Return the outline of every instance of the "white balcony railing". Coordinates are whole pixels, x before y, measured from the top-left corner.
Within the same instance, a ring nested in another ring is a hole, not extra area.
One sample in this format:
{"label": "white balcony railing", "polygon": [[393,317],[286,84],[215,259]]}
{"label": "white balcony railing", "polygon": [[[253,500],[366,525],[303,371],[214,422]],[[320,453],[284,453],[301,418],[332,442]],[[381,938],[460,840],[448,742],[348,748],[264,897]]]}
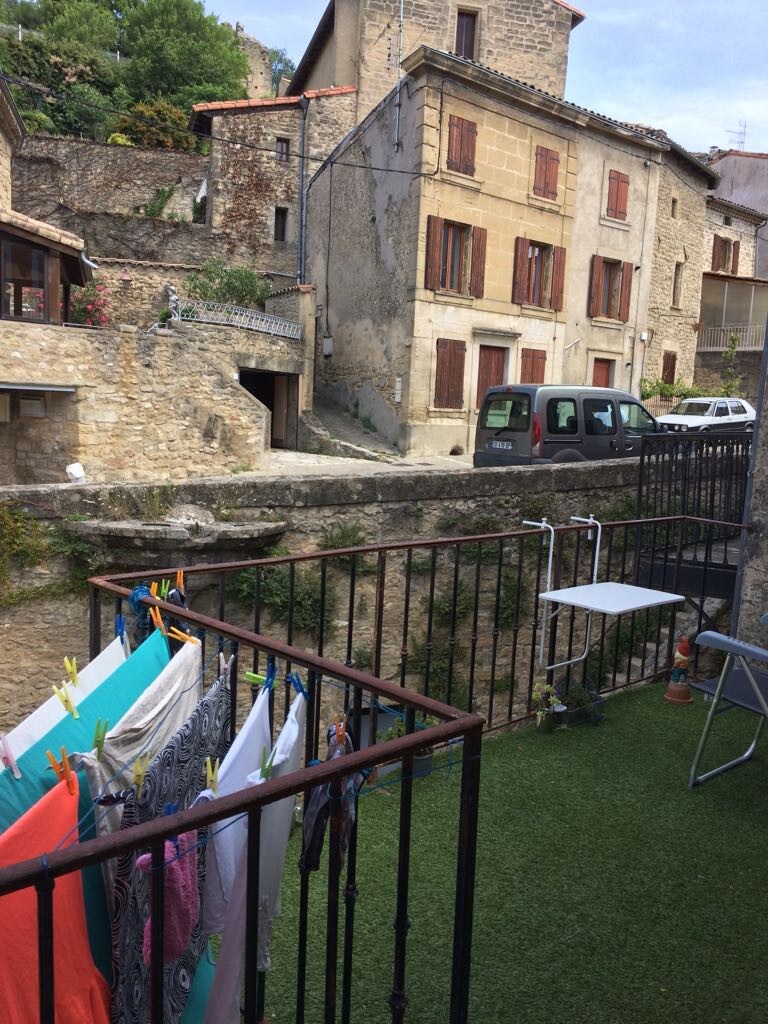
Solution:
{"label": "white balcony railing", "polygon": [[262,312],[242,307],[215,302],[187,298],[180,296],[172,303],[173,319],[195,322],[221,324],[297,340],[301,338],[302,325],[298,322],[266,314]]}
{"label": "white balcony railing", "polygon": [[722,326],[704,326],[700,329],[697,348],[699,352],[709,352],[726,351],[734,339],[736,351],[762,351],[765,340],[765,324],[731,324]]}

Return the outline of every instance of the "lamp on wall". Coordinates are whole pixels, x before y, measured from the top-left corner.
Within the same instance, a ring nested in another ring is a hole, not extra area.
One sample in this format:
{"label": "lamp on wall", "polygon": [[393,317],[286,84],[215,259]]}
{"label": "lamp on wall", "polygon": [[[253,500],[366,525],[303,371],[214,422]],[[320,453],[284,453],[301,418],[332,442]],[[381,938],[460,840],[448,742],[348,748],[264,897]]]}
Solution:
{"label": "lamp on wall", "polygon": [[132,282],[132,278],[126,266],[124,269],[120,279],[123,290],[127,290],[131,288]]}

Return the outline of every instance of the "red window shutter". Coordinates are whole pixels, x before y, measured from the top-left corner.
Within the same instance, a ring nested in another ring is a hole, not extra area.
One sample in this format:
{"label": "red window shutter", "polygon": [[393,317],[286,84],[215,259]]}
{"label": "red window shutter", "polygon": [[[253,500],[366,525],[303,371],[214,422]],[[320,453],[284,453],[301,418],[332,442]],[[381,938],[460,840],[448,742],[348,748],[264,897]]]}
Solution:
{"label": "red window shutter", "polygon": [[547,156],[545,197],[552,200],[556,200],[558,196],[559,152],[551,150],[546,150]]}
{"label": "red window shutter", "polygon": [[472,227],[472,241],[470,283],[469,291],[474,298],[484,298],[484,282],[486,258],[487,230],[483,228]]}
{"label": "red window shutter", "polygon": [[631,295],[634,266],[631,262],[624,262],[622,266],[620,294],[619,300],[618,319],[624,322],[629,321]]}
{"label": "red window shutter", "polygon": [[562,311],[564,307],[564,292],[566,249],[555,245],[552,252],[552,278],[550,306],[552,310],[558,311]]}
{"label": "red window shutter", "polygon": [[621,220],[626,220],[628,204],[629,176],[623,173],[617,172],[618,176],[616,212],[615,217]]}
{"label": "red window shutter", "polygon": [[534,194],[542,197],[546,197],[547,175],[547,155],[549,151],[545,147],[537,146],[536,148],[533,189]]}
{"label": "red window shutter", "polygon": [[441,255],[444,220],[440,217],[429,215],[427,219],[426,259],[425,264],[425,289],[438,290],[440,286]]}
{"label": "red window shutter", "polygon": [[459,409],[463,408],[464,371],[466,344],[462,341],[446,339],[438,339],[437,344],[436,378],[434,403],[436,408],[446,408]]}
{"label": "red window shutter", "polygon": [[529,270],[528,256],[529,248],[529,239],[519,236],[515,242],[514,270],[513,277],[512,302],[523,303],[527,302]]}
{"label": "red window shutter", "polygon": [[460,160],[461,166],[461,172],[468,175],[474,176],[475,172],[477,127],[475,123],[464,119],[462,123],[461,156]]}
{"label": "red window shutter", "polygon": [[588,315],[592,317],[600,315],[601,302],[603,283],[603,258],[598,255],[593,255],[592,259],[590,285],[588,300]]}
{"label": "red window shutter", "polygon": [[610,218],[616,218],[618,206],[618,180],[619,172],[611,169],[609,173],[608,192],[608,199],[607,203],[606,216]]}
{"label": "red window shutter", "polygon": [[675,383],[676,369],[676,353],[668,351],[664,351],[663,355],[662,376],[662,381],[667,384],[671,385]]}
{"label": "red window shutter", "polygon": [[449,122],[447,165],[448,170],[457,171],[461,171],[462,151],[462,119],[454,115],[449,115]]}
{"label": "red window shutter", "polygon": [[731,272],[734,276],[738,274],[740,249],[740,243],[738,240],[733,242],[732,253],[732,261]]}
{"label": "red window shutter", "polygon": [[718,271],[721,269],[721,240],[719,235],[715,234],[713,238],[712,261],[712,271]]}

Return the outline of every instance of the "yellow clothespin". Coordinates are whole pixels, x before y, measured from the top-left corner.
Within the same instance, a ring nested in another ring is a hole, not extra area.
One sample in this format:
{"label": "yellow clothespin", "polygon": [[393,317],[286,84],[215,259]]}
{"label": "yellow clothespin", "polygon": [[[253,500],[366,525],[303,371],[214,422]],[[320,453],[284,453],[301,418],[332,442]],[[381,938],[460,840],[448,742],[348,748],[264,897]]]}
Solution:
{"label": "yellow clothespin", "polygon": [[154,625],[164,635],[166,635],[166,631],[160,611],[156,606],[151,606],[149,612],[150,617]]}
{"label": "yellow clothespin", "polygon": [[212,790],[215,795],[218,795],[219,777],[219,760],[217,757],[213,763],[208,755],[205,762],[206,778],[206,788]]}
{"label": "yellow clothespin", "polygon": [[72,715],[74,719],[79,719],[79,713],[72,700],[66,681],[63,681],[60,688],[53,684],[52,689],[53,693],[60,699],[66,711]]}
{"label": "yellow clothespin", "polygon": [[150,586],[150,593],[152,597],[157,597],[158,589],[158,581],[153,581]]}
{"label": "yellow clothespin", "polygon": [[167,632],[168,638],[187,643],[191,643],[196,645],[200,645],[200,640],[190,634],[186,633],[174,626],[170,626]]}
{"label": "yellow clothespin", "polygon": [[62,761],[60,765],[51,751],[46,751],[46,755],[56,775],[58,781],[66,780],[68,792],[73,796],[75,792],[75,776],[70,767],[66,747],[61,747],[61,753]]}
{"label": "yellow clothespin", "polygon": [[150,761],[150,756],[149,753],[137,756],[134,766],[133,773],[133,778],[134,784],[138,790],[142,787]]}
{"label": "yellow clothespin", "polygon": [[77,670],[76,657],[73,657],[71,660],[65,656],[63,660],[66,673],[73,686],[78,687],[78,675]]}

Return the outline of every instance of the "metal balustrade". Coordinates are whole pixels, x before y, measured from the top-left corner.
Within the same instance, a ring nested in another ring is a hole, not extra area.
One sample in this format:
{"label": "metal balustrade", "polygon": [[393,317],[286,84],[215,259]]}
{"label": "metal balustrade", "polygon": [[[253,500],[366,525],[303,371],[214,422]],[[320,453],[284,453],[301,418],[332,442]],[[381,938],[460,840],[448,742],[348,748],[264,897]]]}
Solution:
{"label": "metal balustrade", "polygon": [[726,351],[734,342],[736,351],[762,351],[765,340],[765,324],[757,323],[750,324],[732,324],[717,326],[703,326],[700,330],[697,346],[697,351],[702,352],[713,351]]}
{"label": "metal balustrade", "polygon": [[179,297],[178,303],[174,302],[173,320],[226,325],[291,339],[300,340],[303,326],[298,322],[270,315],[260,311],[223,303]]}

